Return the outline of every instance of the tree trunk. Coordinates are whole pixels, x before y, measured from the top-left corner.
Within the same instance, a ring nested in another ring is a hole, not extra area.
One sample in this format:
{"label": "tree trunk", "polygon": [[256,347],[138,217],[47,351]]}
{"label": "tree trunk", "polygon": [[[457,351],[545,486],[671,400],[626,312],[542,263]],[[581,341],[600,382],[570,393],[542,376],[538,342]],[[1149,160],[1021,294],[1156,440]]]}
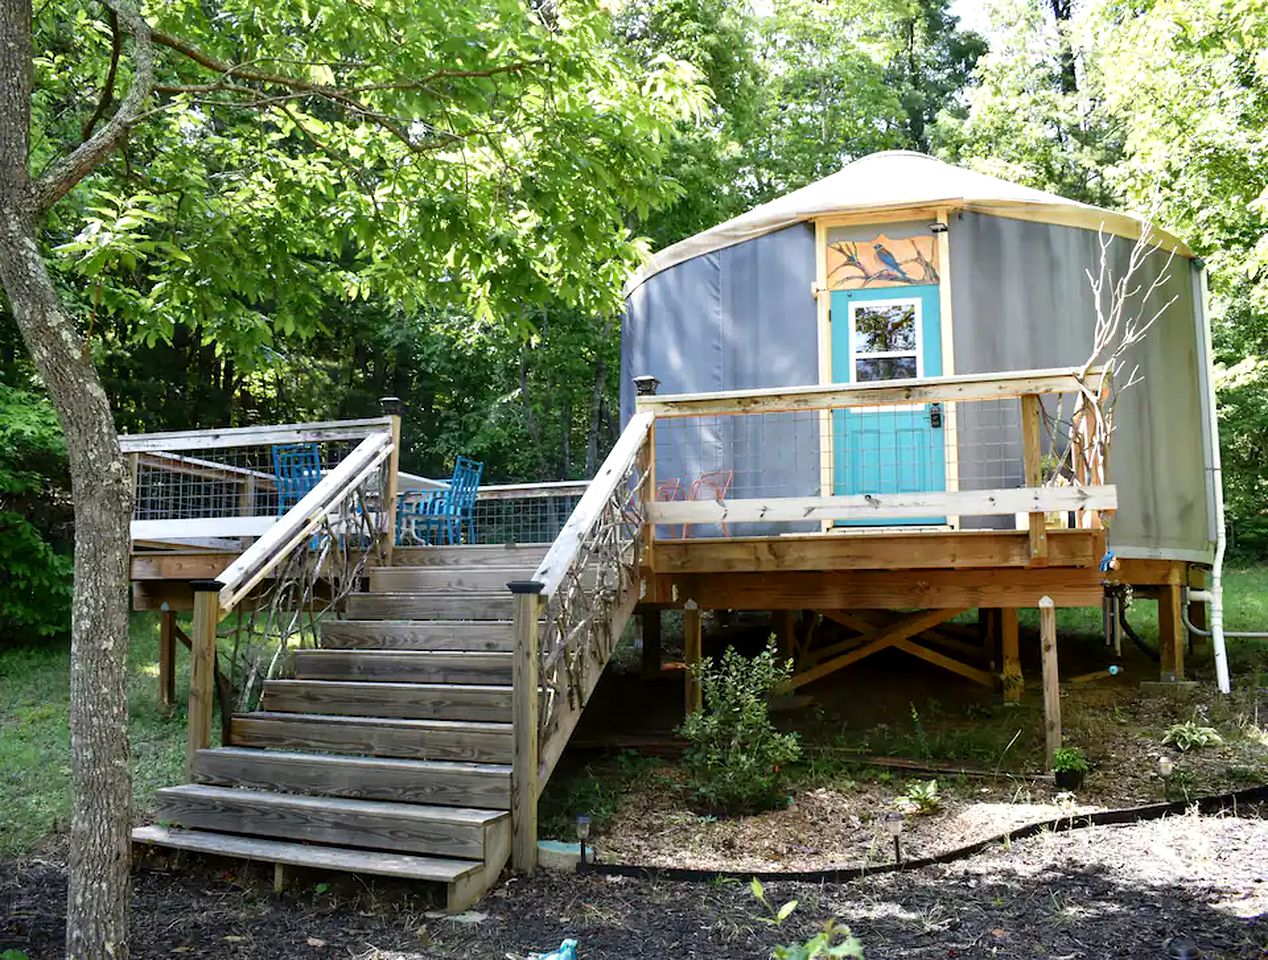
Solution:
{"label": "tree trunk", "polygon": [[131,781],[127,733],[126,658],[128,635],[128,549],[132,496],[130,474],[118,445],[111,410],[99,378],[49,278],[34,235],[32,218],[6,204],[0,215],[0,277],[24,339],[57,410],[66,439],[75,512],[75,552],[70,681],[70,710],[72,809],[65,953],[76,960],[126,958],[129,887],[129,829]]}
{"label": "tree trunk", "polygon": [[[41,254],[35,233],[44,209],[67,191],[90,167],[99,150],[108,150],[124,132],[117,118],[78,151],[51,167],[59,177],[32,183],[28,173],[32,45],[31,0],[0,0],[0,278],[20,331],[58,413],[66,439],[75,511],[75,554],[70,681],[70,713],[72,805],[65,955],[76,960],[126,960],[128,952],[130,774],[125,686],[128,631],[128,549],[132,494],[130,473],[118,445],[111,408],[87,349],[60,301]],[[138,73],[149,84],[149,49]],[[129,93],[127,110],[135,110],[143,95]]]}

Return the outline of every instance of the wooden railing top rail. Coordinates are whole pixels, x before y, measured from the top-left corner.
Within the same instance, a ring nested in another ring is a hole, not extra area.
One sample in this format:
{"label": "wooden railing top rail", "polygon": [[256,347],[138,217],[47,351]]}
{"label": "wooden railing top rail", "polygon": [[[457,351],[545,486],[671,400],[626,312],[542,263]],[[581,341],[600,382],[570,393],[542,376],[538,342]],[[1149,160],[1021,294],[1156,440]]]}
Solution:
{"label": "wooden railing top rail", "polygon": [[477,500],[511,500],[544,498],[582,494],[588,489],[591,481],[579,480],[577,481],[549,481],[529,483],[505,484],[493,484],[481,486],[477,494]]}
{"label": "wooden railing top rail", "polygon": [[221,586],[219,597],[221,610],[229,610],[279,563],[302,541],[318,528],[331,505],[337,503],[352,489],[359,485],[370,472],[378,468],[394,449],[391,432],[381,431],[368,436],[345,458],[293,507],[289,510],[215,579]]}
{"label": "wooden railing top rail", "polygon": [[1102,368],[1093,368],[1080,378],[1080,368],[1069,367],[985,374],[971,374],[869,383],[816,385],[638,397],[636,409],[662,417],[687,417],[726,414],[770,413],[926,402],[945,402],[1005,399],[1029,395],[1075,392],[1083,385],[1098,390],[1103,373]]}
{"label": "wooden railing top rail", "polygon": [[619,484],[623,482],[630,466],[648,438],[654,418],[651,412],[638,412],[631,419],[593,479],[587,484],[585,492],[534,574],[534,580],[543,584],[542,595],[548,597],[554,594],[568,570],[572,565],[590,529],[598,519]]}
{"label": "wooden railing top rail", "polygon": [[391,429],[391,417],[377,417],[364,419],[230,428],[221,428],[128,435],[120,435],[119,440],[122,453],[164,452],[267,445],[311,441],[344,440],[360,440],[377,433]]}
{"label": "wooden railing top rail", "polygon": [[276,478],[274,474],[239,466],[164,451],[160,452],[147,452],[136,454],[140,464],[169,472],[214,479],[221,479],[234,481],[251,479],[265,486],[276,486]]}

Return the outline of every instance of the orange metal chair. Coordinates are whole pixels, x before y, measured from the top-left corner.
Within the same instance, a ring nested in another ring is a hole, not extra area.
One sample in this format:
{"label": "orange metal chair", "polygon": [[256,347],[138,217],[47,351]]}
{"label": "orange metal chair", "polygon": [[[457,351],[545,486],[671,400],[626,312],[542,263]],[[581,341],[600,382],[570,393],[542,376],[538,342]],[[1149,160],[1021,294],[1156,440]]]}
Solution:
{"label": "orange metal chair", "polygon": [[[691,501],[706,499],[721,501],[725,499],[733,482],[734,470],[719,470],[703,473],[692,483],[687,499]],[[720,526],[724,536],[731,537],[728,526],[722,522]],[[688,525],[684,524],[682,529],[681,540],[686,538]]]}

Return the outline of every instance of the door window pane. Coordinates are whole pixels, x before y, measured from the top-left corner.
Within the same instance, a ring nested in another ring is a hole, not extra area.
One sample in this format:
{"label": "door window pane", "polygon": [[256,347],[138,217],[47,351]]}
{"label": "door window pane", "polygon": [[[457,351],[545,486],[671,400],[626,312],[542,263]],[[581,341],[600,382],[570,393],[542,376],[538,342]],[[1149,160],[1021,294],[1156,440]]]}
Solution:
{"label": "door window pane", "polygon": [[857,354],[879,353],[916,350],[916,308],[914,302],[879,306],[857,305],[854,316],[857,341],[855,349]]}
{"label": "door window pane", "polygon": [[856,382],[863,382],[883,380],[912,379],[917,376],[917,364],[915,355],[905,357],[895,357],[861,358],[856,361]]}

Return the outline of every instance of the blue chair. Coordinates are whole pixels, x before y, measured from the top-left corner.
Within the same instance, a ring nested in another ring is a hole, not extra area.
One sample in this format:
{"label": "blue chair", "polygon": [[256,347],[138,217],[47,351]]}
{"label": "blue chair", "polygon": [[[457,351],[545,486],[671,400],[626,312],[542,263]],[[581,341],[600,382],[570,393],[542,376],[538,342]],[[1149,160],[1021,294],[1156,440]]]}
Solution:
{"label": "blue chair", "polygon": [[433,545],[461,544],[464,525],[469,543],[474,541],[474,507],[483,471],[483,463],[460,455],[456,460],[452,478],[447,488],[424,497],[414,504],[406,505],[402,503],[398,508],[397,539],[400,543],[403,527],[402,516],[408,511],[412,535],[422,542]]}
{"label": "blue chair", "polygon": [[277,512],[279,516],[286,513],[317,485],[321,478],[321,459],[318,443],[302,443],[273,445],[272,453],[278,505]]}

